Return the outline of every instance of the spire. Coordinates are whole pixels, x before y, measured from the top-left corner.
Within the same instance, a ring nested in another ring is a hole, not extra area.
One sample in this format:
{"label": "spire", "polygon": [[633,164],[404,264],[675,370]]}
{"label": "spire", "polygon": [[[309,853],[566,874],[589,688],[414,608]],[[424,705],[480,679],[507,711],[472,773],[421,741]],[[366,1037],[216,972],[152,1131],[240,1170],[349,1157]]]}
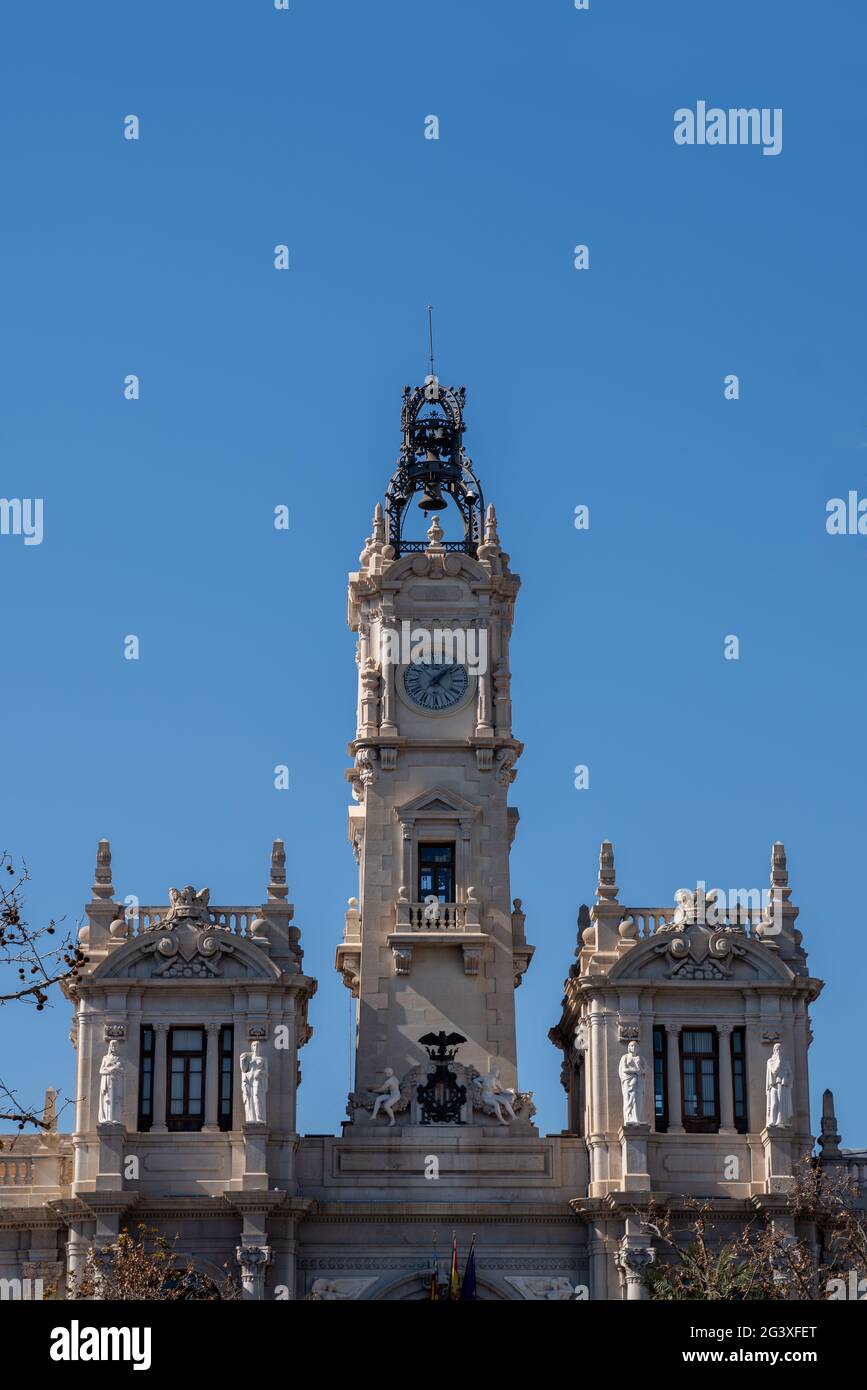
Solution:
{"label": "spire", "polygon": [[602,842],[600,850],[598,878],[596,894],[597,903],[608,902],[617,902],[618,889],[616,885],[613,843],[607,840]]}
{"label": "spire", "polygon": [[281,901],[287,898],[288,892],[285,867],[286,861],[284,841],[278,838],[273,841],[270,864],[270,881],[268,887],[268,901]]}
{"label": "spire", "polygon": [[112,900],[114,895],[114,887],[112,882],[111,853],[109,839],[99,839],[96,860],[95,879],[92,889],[93,895],[95,900]]}
{"label": "spire", "polygon": [[773,899],[788,902],[791,896],[787,866],[787,856],[783,842],[774,842],[772,847],[770,884],[771,886]]}
{"label": "spire", "polygon": [[837,1131],[837,1121],[834,1111],[834,1098],[831,1089],[826,1089],[823,1094],[821,1125],[821,1134],[818,1142],[822,1150],[822,1159],[836,1158],[840,1156],[840,1135]]}

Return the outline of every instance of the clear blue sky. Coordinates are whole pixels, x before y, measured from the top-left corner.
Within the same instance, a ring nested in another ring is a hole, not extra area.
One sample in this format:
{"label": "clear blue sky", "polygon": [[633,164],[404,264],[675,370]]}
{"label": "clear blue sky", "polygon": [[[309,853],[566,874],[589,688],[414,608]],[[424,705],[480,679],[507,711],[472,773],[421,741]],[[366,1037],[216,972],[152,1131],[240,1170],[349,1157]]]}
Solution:
{"label": "clear blue sky", "polygon": [[[566,1],[295,1],[281,14],[267,1],[73,5],[50,0],[5,15],[2,65],[4,348],[0,409],[2,496],[44,498],[44,544],[0,537],[4,656],[1,845],[31,864],[30,916],[78,915],[89,894],[98,837],[111,837],[117,892],[161,902],[169,884],[209,884],[216,902],[261,900],[273,835],[284,835],[307,969],[320,980],[303,1067],[300,1126],[309,1133],[337,1129],[347,1097],[348,996],[332,964],[356,870],[345,836],[345,746],[353,731],[356,670],[343,593],[398,450],[400,389],[426,370],[424,305],[434,303],[439,375],[468,389],[468,447],[499,515],[502,541],[523,581],[513,646],[515,729],[527,745],[512,796],[521,813],[512,874],[537,954],[518,997],[522,1086],[535,1091],[543,1130],[565,1123],[558,1055],[547,1040],[574,950],[577,906],[592,899],[599,840],[614,839],[623,901],[666,904],[680,885],[765,886],[772,840],[784,839],[812,970],[828,982],[814,1015],[812,1094],[833,1085],[845,1144],[867,1145],[863,1049],[866,537],[828,537],[825,501],[867,487],[867,409],[864,398],[863,12],[844,3],[594,0],[585,14]],[[31,1102],[50,1083],[72,1089],[69,1009],[61,999],[50,1014],[3,1013],[3,1069]],[[674,145],[673,110],[697,103],[784,108],[783,152]],[[291,506],[289,534],[272,530],[273,506]],[[272,269],[274,244],[289,244],[291,270]],[[590,245],[591,270],[573,270],[574,244]],[[140,374],[141,400],[123,400],[123,377]],[[723,400],[723,376],[740,375],[741,400]],[[591,505],[591,531],[573,529],[576,504]],[[291,789],[273,790],[275,763],[290,765]],[[127,633],[141,637],[141,660],[122,659]],[[121,138],[126,114],[142,121],[138,143]],[[573,789],[575,764],[590,765],[590,790]],[[722,659],[728,633],[740,636],[740,661]],[[428,114],[440,117],[440,140],[422,138]]]}

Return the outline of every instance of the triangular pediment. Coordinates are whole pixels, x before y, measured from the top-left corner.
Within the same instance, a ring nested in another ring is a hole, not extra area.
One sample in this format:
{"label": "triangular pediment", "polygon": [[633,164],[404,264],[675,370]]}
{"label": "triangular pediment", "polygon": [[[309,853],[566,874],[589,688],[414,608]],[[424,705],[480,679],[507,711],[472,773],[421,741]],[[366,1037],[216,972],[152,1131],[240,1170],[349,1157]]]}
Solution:
{"label": "triangular pediment", "polygon": [[454,818],[473,818],[479,814],[480,807],[470,802],[451,789],[439,786],[427,789],[401,805],[394,808],[395,815],[399,821],[405,822],[417,819]]}

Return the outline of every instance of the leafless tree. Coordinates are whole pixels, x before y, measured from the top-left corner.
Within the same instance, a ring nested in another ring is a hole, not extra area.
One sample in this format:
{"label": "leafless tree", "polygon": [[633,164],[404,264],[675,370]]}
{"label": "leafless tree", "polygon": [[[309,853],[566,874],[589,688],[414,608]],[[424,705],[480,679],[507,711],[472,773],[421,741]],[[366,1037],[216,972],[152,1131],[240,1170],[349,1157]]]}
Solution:
{"label": "leafless tree", "polygon": [[722,1235],[714,1223],[711,1202],[689,1201],[691,1218],[684,1227],[674,1228],[669,1212],[661,1207],[652,1210],[643,1221],[644,1229],[655,1238],[658,1261],[647,1270],[646,1283],[652,1300],[781,1300],[816,1301],[830,1298],[833,1282],[867,1275],[867,1215],[857,1207],[858,1191],[848,1175],[807,1156],[796,1166],[785,1212],[809,1233],[806,1238],[792,1236],[773,1216],[759,1210],[736,1237]]}
{"label": "leafless tree", "polygon": [[[86,958],[79,948],[73,935],[59,930],[61,924],[53,920],[36,927],[30,926],[24,915],[24,888],[30,877],[25,861],[18,863],[5,851],[0,854],[0,1007],[15,1004],[34,1007],[37,1012],[44,1010],[55,987],[75,979]],[[39,1130],[48,1130],[53,1122],[42,1109],[22,1103],[15,1090],[0,1077],[0,1122],[14,1123],[20,1131],[30,1125]]]}
{"label": "leafless tree", "polygon": [[176,1252],[177,1236],[171,1243],[157,1230],[140,1223],[132,1234],[127,1228],[121,1231],[116,1241],[88,1251],[81,1274],[68,1280],[66,1300],[204,1301],[211,1300],[238,1300],[241,1296],[240,1286],[228,1272],[218,1282],[196,1271],[192,1259],[181,1259]]}

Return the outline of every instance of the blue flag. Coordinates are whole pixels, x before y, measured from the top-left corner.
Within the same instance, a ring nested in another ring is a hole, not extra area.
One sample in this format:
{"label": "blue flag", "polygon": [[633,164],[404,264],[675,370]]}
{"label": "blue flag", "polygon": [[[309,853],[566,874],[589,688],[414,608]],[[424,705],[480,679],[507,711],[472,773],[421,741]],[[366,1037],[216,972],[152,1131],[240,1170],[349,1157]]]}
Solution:
{"label": "blue flag", "polygon": [[460,1300],[476,1300],[476,1276],[475,1243],[473,1239],[467,1258],[460,1295]]}

